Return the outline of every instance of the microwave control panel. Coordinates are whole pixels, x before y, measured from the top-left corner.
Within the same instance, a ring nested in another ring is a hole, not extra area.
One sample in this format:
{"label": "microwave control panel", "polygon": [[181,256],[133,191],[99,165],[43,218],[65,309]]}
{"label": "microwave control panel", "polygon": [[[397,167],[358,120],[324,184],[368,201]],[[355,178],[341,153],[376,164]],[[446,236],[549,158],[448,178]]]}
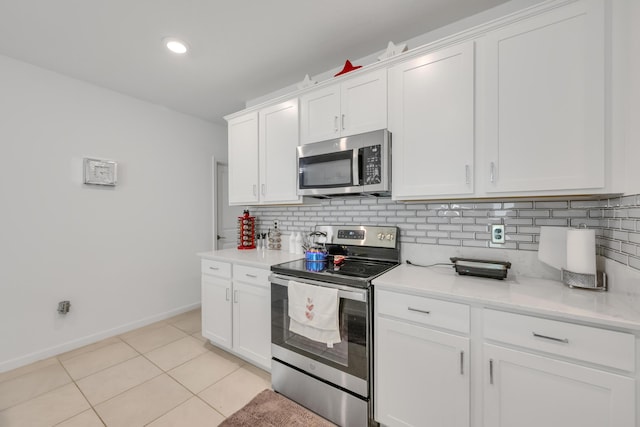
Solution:
{"label": "microwave control panel", "polygon": [[382,165],[382,149],[381,145],[375,145],[362,148],[363,174],[363,183],[366,185],[381,183],[382,179],[381,175]]}

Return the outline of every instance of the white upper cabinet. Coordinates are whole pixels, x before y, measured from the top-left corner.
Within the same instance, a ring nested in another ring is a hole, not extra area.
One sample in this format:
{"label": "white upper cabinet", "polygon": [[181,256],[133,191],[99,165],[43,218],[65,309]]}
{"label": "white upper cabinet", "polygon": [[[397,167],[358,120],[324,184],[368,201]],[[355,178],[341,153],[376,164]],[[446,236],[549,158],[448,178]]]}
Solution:
{"label": "white upper cabinet", "polygon": [[258,112],[251,112],[228,121],[229,200],[229,205],[257,204],[259,200],[258,195]]}
{"label": "white upper cabinet", "polygon": [[479,53],[483,66],[478,68],[478,82],[484,85],[480,99],[483,108],[479,122],[484,126],[484,151],[479,172],[487,193],[520,193],[570,194],[600,192],[605,188],[605,154],[604,99],[605,77],[604,16],[602,1],[587,0],[574,3],[522,20],[488,33],[481,41]]}
{"label": "white upper cabinet", "polygon": [[229,167],[229,205],[244,205],[302,203],[302,198],[297,195],[297,182],[296,149],[299,140],[298,99],[293,99],[266,108],[233,118],[228,121]]}
{"label": "white upper cabinet", "polygon": [[261,110],[259,114],[260,182],[260,199],[262,203],[298,203],[302,200],[297,194],[297,168],[296,149],[299,139],[298,112],[298,99],[293,99]]}
{"label": "white upper cabinet", "polygon": [[474,42],[466,42],[422,56],[395,66],[389,70],[389,129],[392,133],[393,167],[392,194],[394,199],[406,200],[437,196],[471,195],[474,191],[473,179],[474,163]]}
{"label": "white upper cabinet", "polygon": [[303,144],[387,128],[387,69],[380,69],[347,80],[343,82],[306,93],[300,97],[300,139]]}

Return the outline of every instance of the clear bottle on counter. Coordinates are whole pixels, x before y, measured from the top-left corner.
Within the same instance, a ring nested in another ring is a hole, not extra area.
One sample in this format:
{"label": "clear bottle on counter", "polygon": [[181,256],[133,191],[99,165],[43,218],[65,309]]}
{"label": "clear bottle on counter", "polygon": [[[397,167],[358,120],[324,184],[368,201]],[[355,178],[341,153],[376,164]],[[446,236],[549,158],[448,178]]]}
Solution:
{"label": "clear bottle on counter", "polygon": [[268,247],[269,249],[274,250],[280,250],[282,245],[281,238],[281,233],[278,227],[278,222],[276,219],[274,222],[274,228],[269,233],[268,242],[269,240]]}
{"label": "clear bottle on counter", "polygon": [[294,253],[299,254],[303,254],[304,252],[302,245],[303,243],[302,233],[301,232],[297,232],[295,236],[295,248]]}
{"label": "clear bottle on counter", "polygon": [[292,253],[296,253],[296,234],[295,232],[291,232],[289,238],[288,243],[289,241],[289,252]]}

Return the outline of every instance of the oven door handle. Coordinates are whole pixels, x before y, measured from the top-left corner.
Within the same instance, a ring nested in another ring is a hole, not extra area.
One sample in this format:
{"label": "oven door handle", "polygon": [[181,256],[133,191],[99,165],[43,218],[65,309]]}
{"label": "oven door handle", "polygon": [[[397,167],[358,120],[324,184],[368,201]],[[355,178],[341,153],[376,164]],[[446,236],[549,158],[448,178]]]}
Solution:
{"label": "oven door handle", "polygon": [[305,284],[325,287],[338,289],[338,294],[339,298],[363,302],[367,302],[367,295],[366,290],[349,290],[343,289],[349,287],[329,283],[300,278],[280,276],[272,273],[269,277],[270,283],[289,288],[288,287],[289,281],[292,280]]}

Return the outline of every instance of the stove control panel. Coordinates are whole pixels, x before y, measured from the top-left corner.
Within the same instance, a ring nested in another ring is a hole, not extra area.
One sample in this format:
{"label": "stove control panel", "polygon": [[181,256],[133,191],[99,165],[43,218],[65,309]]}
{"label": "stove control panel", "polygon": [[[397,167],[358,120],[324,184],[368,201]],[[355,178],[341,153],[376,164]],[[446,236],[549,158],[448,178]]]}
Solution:
{"label": "stove control panel", "polygon": [[390,226],[371,226],[365,225],[361,226],[341,225],[336,226],[315,226],[315,232],[325,233],[327,243],[350,246],[369,246],[373,247],[397,249],[398,243],[398,228]]}
{"label": "stove control panel", "polygon": [[342,230],[338,230],[337,236],[340,240],[341,239],[364,240],[365,236],[365,231],[363,230],[346,230],[340,229]]}
{"label": "stove control panel", "polygon": [[391,233],[385,233],[387,234],[380,232],[377,236],[378,240],[386,240],[391,241],[395,239],[395,234]]}

